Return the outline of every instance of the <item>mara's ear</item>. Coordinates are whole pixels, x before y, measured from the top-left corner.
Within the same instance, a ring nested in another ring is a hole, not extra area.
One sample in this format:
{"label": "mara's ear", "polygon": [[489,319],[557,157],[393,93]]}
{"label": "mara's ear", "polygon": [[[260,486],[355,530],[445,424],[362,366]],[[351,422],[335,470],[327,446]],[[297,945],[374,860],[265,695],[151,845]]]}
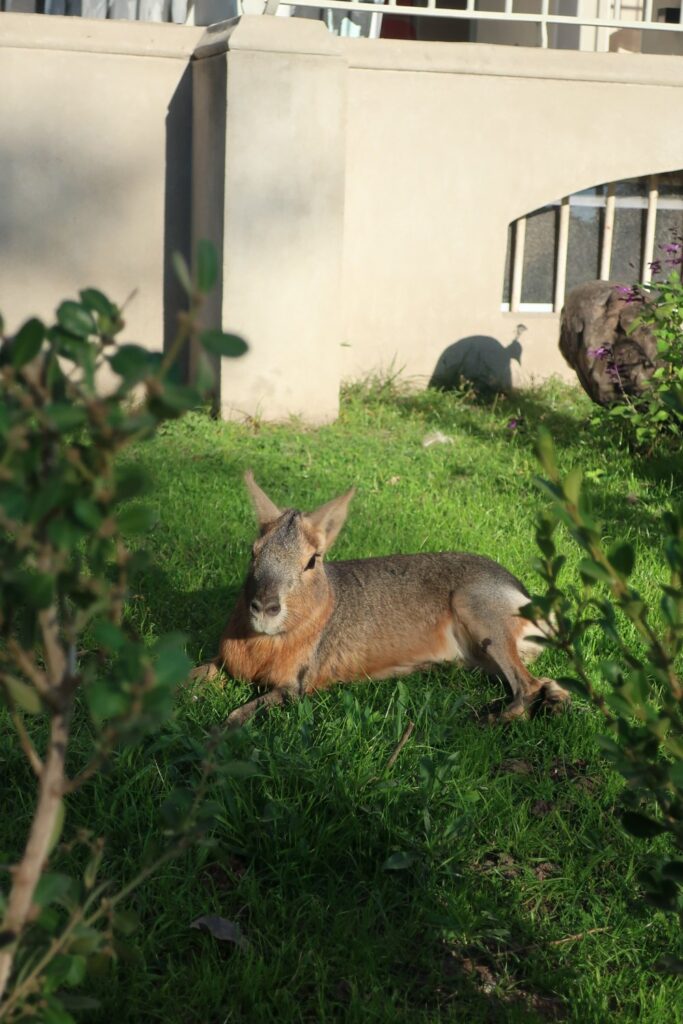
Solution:
{"label": "mara's ear", "polygon": [[348,491],[328,502],[306,516],[306,520],[321,537],[321,554],[325,553],[330,548],[340,531],[347,517],[349,504],[355,493],[355,486]]}
{"label": "mara's ear", "polygon": [[255,480],[251,468],[245,472],[244,478],[247,489],[261,529],[281,516],[281,511],[271,500],[258,485]]}

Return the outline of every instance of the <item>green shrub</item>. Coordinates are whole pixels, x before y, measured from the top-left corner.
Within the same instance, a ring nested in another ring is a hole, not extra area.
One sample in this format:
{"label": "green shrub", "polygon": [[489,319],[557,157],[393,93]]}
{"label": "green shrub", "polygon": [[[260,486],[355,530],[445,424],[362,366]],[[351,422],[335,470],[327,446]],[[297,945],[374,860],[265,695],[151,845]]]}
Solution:
{"label": "green shrub", "polygon": [[[150,511],[136,500],[145,487],[144,475],[116,458],[129,444],[152,436],[160,424],[196,405],[212,382],[208,361],[201,356],[198,386],[185,386],[168,378],[174,359],[187,340],[197,341],[212,355],[239,355],[246,347],[240,339],[214,331],[200,332],[197,315],[203,294],[213,286],[218,267],[212,247],[200,243],[195,281],[181,259],[176,270],[188,290],[189,310],[181,315],[176,339],[166,355],[116,341],[124,323],[119,308],[95,288],[82,291],[77,301],[63,301],[51,328],[34,318],[0,346],[0,693],[19,742],[38,780],[35,807],[25,849],[0,892],[0,1018],[14,1020],[26,1014],[62,1024],[71,1021],[59,993],[82,982],[90,960],[112,950],[131,925],[118,905],[156,865],[148,866],[118,894],[97,876],[103,853],[102,839],[80,832],[73,844],[89,851],[79,878],[45,870],[64,823],[66,798],[98,772],[115,747],[155,730],[170,715],[174,688],[186,675],[189,667],[182,635],[163,636],[151,651],[127,621],[124,613],[129,576],[144,554],[130,552],[122,537],[150,527]],[[183,849],[201,830],[207,779],[212,767],[210,755],[200,750],[201,778],[192,796],[177,793],[165,807],[169,839],[156,864]],[[89,714],[93,743],[90,759],[68,775],[66,769],[72,719],[78,704],[79,715]],[[109,394],[98,386],[103,371],[114,371]]]}
{"label": "green shrub", "polygon": [[[595,419],[599,425],[606,419],[618,421],[625,429],[627,439],[639,450],[648,453],[663,447],[679,446],[683,437],[683,288],[680,267],[683,250],[680,243],[675,242],[665,247],[664,262],[673,268],[665,280],[623,289],[625,301],[640,303],[641,310],[631,323],[631,331],[642,325],[649,328],[656,339],[658,356],[661,362],[641,395],[635,396],[622,392],[621,401],[596,413]],[[608,371],[619,386],[619,368],[609,347],[598,350],[598,357],[606,359]],[[661,270],[661,261],[655,261],[652,269]]]}
{"label": "green shrub", "polygon": [[[646,839],[666,834],[671,846],[658,854],[642,877],[647,899],[663,910],[682,913],[680,888],[683,883],[683,682],[680,671],[683,642],[683,509],[663,514],[664,552],[671,576],[662,584],[658,611],[652,609],[629,581],[636,556],[632,545],[623,542],[606,551],[581,490],[581,471],[576,467],[562,480],[556,466],[550,434],[543,432],[539,441],[540,456],[547,478],[538,481],[552,505],[539,519],[537,541],[541,554],[537,567],[546,584],[546,594],[534,596],[526,614],[532,619],[548,618],[555,624],[547,644],[566,653],[576,675],[558,682],[587,698],[603,714],[607,728],[600,742],[605,755],[626,780],[620,815],[625,828],[634,835]],[[585,555],[579,565],[582,587],[578,594],[565,589],[558,580],[565,558],[556,551],[554,533],[559,522],[564,524]],[[597,632],[609,654],[599,666],[604,687],[596,686],[586,662],[585,642],[588,631]]]}

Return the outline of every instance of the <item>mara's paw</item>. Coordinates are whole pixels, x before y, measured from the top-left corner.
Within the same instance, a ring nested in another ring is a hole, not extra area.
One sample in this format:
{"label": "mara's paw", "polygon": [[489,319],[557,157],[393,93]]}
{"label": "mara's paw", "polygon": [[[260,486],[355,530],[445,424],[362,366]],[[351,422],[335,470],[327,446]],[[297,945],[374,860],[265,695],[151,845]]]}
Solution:
{"label": "mara's paw", "polygon": [[561,712],[568,709],[571,703],[571,695],[554,680],[550,679],[543,679],[539,694],[539,708],[547,712],[554,714]]}
{"label": "mara's paw", "polygon": [[526,716],[527,708],[522,700],[515,700],[501,709],[497,714],[493,714],[489,716],[489,722],[507,723]]}
{"label": "mara's paw", "polygon": [[211,661],[203,664],[197,667],[190,672],[188,678],[189,682],[205,682],[215,678],[219,673],[219,669],[215,662]]}

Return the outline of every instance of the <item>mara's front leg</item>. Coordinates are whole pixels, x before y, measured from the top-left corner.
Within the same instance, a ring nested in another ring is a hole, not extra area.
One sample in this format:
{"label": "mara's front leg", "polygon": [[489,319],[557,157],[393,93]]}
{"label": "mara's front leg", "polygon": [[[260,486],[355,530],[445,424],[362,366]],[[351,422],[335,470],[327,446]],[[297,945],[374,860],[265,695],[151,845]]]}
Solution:
{"label": "mara's front leg", "polygon": [[294,695],[290,689],[281,687],[275,687],[233,710],[229,715],[225,723],[228,729],[233,730],[240,728],[262,708],[268,708],[281,705],[294,696],[294,700],[298,694]]}
{"label": "mara's front leg", "polygon": [[276,706],[280,706],[288,701],[294,701],[300,699],[307,691],[307,669],[303,668],[298,674],[295,682],[273,685],[267,692],[256,697],[232,711],[226,721],[226,726],[232,730],[240,728],[256,714],[262,708],[268,709]]}

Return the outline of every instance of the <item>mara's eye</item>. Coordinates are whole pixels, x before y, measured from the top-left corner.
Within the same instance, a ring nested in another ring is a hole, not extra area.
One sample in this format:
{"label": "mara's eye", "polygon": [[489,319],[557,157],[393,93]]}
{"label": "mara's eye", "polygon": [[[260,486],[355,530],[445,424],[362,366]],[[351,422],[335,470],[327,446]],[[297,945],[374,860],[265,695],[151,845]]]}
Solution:
{"label": "mara's eye", "polygon": [[319,558],[319,554],[315,553],[310,559],[305,567],[305,571],[310,570],[314,568],[316,564],[316,560]]}

